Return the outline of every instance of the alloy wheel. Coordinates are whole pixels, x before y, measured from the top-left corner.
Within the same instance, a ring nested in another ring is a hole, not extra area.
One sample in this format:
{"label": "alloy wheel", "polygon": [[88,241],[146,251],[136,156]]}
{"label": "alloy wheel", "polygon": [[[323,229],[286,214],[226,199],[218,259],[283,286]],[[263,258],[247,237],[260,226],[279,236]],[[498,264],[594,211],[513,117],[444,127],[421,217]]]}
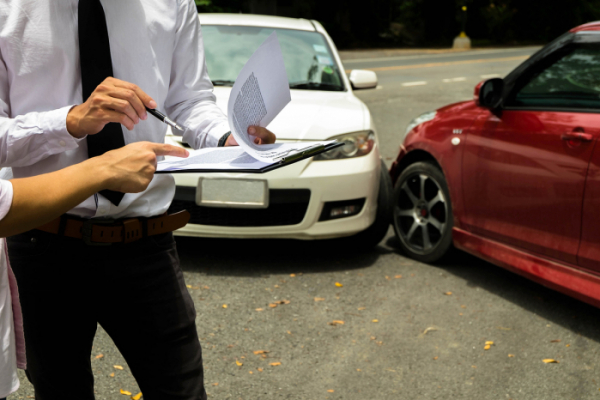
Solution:
{"label": "alloy wheel", "polygon": [[449,217],[448,202],[440,184],[435,178],[420,172],[408,176],[403,182],[399,182],[400,190],[394,209],[394,220],[399,238],[408,249],[417,254],[424,255],[433,252],[443,239]]}

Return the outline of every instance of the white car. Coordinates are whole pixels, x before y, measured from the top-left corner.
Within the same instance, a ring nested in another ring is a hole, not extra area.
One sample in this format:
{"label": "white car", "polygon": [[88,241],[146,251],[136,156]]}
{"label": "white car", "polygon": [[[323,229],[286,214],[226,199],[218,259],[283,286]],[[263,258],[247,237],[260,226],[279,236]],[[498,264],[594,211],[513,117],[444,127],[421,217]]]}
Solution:
{"label": "white car", "polygon": [[[277,135],[277,142],[316,141],[334,139],[347,142],[342,148],[263,174],[207,173],[174,174],[177,190],[169,213],[186,209],[192,214],[190,223],[174,234],[186,236],[229,238],[286,238],[307,240],[348,237],[365,246],[377,245],[387,232],[391,215],[391,181],[379,154],[377,136],[369,110],[353,93],[353,88],[373,88],[378,84],[374,72],[354,70],[347,77],[334,44],[320,23],[311,20],[239,14],[200,14],[208,72],[213,82],[218,105],[225,113],[232,85],[244,64],[263,41],[275,30],[280,43],[289,80],[292,100],[267,128]],[[198,188],[208,184],[228,192],[243,193],[241,180],[267,181],[268,201],[252,209],[242,201],[237,205],[225,200],[205,202],[196,196]],[[167,135],[166,143],[187,146],[179,136]]]}

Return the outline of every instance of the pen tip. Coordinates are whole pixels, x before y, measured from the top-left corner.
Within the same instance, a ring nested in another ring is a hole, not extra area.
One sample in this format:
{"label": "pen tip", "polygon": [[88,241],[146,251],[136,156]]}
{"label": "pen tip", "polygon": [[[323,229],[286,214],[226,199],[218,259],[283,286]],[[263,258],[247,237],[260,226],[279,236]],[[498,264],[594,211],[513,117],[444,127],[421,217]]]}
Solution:
{"label": "pen tip", "polygon": [[179,124],[175,124],[175,128],[178,129],[178,130],[183,132],[185,129],[181,126]]}

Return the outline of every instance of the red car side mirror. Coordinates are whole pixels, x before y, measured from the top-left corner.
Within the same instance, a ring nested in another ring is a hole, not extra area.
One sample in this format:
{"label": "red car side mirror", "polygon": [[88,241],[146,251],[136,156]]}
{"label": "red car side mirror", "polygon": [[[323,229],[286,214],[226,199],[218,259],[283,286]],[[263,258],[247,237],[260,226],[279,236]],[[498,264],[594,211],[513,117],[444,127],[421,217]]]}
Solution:
{"label": "red car side mirror", "polygon": [[478,106],[479,106],[491,109],[497,109],[501,104],[503,99],[504,81],[500,78],[494,78],[479,83],[475,88],[474,93],[474,100]]}

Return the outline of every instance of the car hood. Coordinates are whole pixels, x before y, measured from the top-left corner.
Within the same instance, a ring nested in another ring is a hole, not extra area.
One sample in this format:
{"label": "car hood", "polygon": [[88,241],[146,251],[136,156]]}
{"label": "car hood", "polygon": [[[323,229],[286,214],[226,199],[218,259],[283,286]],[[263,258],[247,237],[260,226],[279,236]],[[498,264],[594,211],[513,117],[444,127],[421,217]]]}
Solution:
{"label": "car hood", "polygon": [[[350,92],[334,92],[303,90],[291,90],[291,96],[292,100],[268,126],[268,129],[275,133],[278,139],[293,140],[324,140],[337,135],[369,129],[371,123],[369,111],[365,105]],[[231,87],[215,87],[215,94],[217,98],[217,105],[227,114],[227,104],[231,91]]]}

